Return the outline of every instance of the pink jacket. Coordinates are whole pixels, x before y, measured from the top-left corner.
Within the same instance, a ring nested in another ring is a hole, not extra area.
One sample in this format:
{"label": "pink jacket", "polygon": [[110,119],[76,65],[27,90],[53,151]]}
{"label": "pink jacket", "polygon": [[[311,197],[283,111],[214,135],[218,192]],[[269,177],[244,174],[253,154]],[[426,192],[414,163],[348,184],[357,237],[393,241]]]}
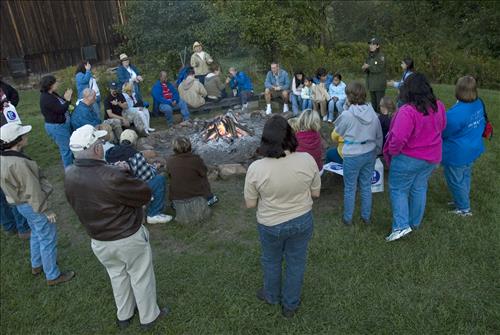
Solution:
{"label": "pink jacket", "polygon": [[444,104],[438,100],[437,102],[438,112],[431,112],[426,116],[419,112],[413,105],[407,104],[403,105],[393,117],[389,129],[383,151],[386,162],[389,166],[392,157],[401,154],[414,158],[424,160],[430,163],[438,164],[442,158],[442,133],[446,126],[446,117]]}
{"label": "pink jacket", "polygon": [[323,166],[322,151],[322,147],[321,136],[319,132],[311,130],[306,131],[299,131],[295,134],[298,142],[298,146],[296,150],[298,152],[306,152],[310,154],[315,160],[318,166],[318,169],[321,170]]}

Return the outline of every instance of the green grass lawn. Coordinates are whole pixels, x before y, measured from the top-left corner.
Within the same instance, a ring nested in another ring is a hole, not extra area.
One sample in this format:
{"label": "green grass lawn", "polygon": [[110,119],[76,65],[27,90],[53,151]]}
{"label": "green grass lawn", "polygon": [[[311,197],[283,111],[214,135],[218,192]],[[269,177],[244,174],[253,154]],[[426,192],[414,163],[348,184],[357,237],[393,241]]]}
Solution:
{"label": "green grass lawn", "polygon": [[[221,198],[210,221],[203,225],[187,227],[173,223],[150,227],[159,304],[170,306],[172,313],[151,332],[161,334],[389,334],[498,334],[500,330],[500,270],[499,265],[500,227],[500,136],[487,143],[487,152],[475,164],[471,196],[474,213],[473,218],[458,218],[447,213],[446,203],[450,198],[440,169],[431,177],[423,228],[401,241],[386,243],[383,238],[390,232],[391,214],[388,192],[374,195],[373,225],[347,228],[341,224],[342,198],[342,182],[336,176],[326,176],[321,197],[314,205],[315,231],[310,244],[308,264],[303,290],[303,301],[298,315],[290,321],[282,318],[279,307],[266,305],[255,299],[255,292],[261,285],[260,255],[254,210],[244,209],[242,195],[244,178],[213,182],[213,189]],[[30,272],[29,243],[1,234],[1,292],[1,334],[115,334],[115,308],[109,279],[105,270],[92,253],[89,238],[69,207],[63,195],[62,183],[63,173],[57,148],[45,133],[38,105],[38,91],[21,92],[21,102],[18,109],[25,124],[34,125],[27,153],[43,167],[56,188],[52,203],[59,217],[59,263],[61,268],[75,270],[78,276],[72,281],[59,287],[48,288],[43,278],[32,278]],[[500,95],[498,91],[481,90],[480,94],[488,107],[491,120],[500,132]],[[454,102],[454,87],[446,85],[434,85],[437,95],[449,108]],[[133,334],[139,332],[137,316],[133,325],[123,334]],[[154,128],[164,128],[164,118],[158,118],[153,121]]]}

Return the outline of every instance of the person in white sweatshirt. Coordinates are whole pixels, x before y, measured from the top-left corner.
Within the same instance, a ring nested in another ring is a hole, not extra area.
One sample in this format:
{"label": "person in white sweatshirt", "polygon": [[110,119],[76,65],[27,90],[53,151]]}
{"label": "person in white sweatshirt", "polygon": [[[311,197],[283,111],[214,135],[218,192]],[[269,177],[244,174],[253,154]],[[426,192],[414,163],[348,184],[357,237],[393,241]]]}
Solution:
{"label": "person in white sweatshirt", "polygon": [[[346,84],[342,81],[342,77],[340,73],[336,73],[333,78],[333,82],[329,85],[328,92],[331,98],[328,104],[328,122],[333,122],[333,120],[341,114],[344,109],[344,105],[346,101]],[[335,108],[337,112],[335,116],[335,114]]]}

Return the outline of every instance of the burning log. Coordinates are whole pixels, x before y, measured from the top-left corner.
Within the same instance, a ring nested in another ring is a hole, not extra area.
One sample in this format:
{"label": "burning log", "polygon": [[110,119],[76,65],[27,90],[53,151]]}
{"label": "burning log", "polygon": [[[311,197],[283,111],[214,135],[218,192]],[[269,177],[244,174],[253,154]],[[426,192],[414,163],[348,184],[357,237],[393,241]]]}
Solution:
{"label": "burning log", "polygon": [[220,139],[223,139],[231,141],[237,138],[250,135],[253,135],[253,131],[239,122],[232,112],[228,112],[224,115],[222,115],[209,122],[205,130],[201,134],[205,142],[212,140],[212,141],[216,141]]}

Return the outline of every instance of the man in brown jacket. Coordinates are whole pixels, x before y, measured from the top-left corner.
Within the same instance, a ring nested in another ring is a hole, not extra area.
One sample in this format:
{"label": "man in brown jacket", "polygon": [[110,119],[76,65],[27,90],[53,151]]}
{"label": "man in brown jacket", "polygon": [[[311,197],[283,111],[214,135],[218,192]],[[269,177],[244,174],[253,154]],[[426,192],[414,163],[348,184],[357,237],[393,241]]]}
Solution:
{"label": "man in brown jacket", "polygon": [[56,285],[71,280],[75,275],[74,271],[60,272],[57,262],[57,251],[56,214],[48,208],[48,198],[52,191],[52,186],[41,174],[37,163],[22,153],[22,149],[28,144],[28,134],[31,130],[32,126],[23,126],[17,123],[8,123],[0,128],[0,185],[5,194],[8,203],[16,206],[19,213],[25,217],[31,229],[30,245],[32,274],[37,276],[44,272],[49,286]]}
{"label": "man in brown jacket", "polygon": [[130,323],[137,307],[142,328],[150,328],[160,318],[168,314],[168,308],[159,309],[156,299],[156,284],[152,261],[152,253],[149,241],[149,232],[142,224],[144,215],[142,207],[151,200],[151,190],[146,183],[132,176],[125,165],[121,167],[109,165],[105,163],[102,137],[106,136],[106,131],[98,131],[90,125],[85,125],[74,132],[70,139],[70,146],[75,158],[74,164],[65,171],[65,191],[67,199],[90,236],[93,252],[106,269],[110,278],[117,309],[117,326],[125,329]]}

